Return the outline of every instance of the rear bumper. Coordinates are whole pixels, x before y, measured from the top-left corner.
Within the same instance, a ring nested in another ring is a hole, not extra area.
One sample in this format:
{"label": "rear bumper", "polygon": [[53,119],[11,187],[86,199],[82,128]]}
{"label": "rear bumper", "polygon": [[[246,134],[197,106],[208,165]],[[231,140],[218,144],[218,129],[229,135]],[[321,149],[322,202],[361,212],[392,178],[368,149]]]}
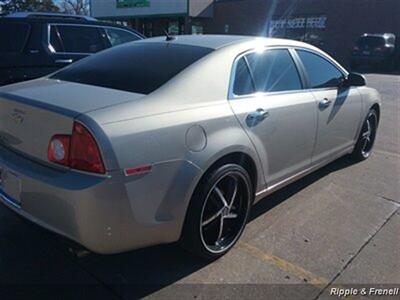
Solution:
{"label": "rear bumper", "polygon": [[[12,172],[17,177],[20,184],[19,203],[9,195],[4,192],[4,182],[0,184],[0,202],[23,217],[45,228],[68,238],[97,253],[116,253],[156,244],[172,242],[179,239],[187,206],[195,183],[201,173],[196,167],[184,161],[178,161],[158,164],[154,166],[152,173],[138,178],[125,177],[123,173],[119,171],[113,172],[106,177],[100,177],[73,171],[61,171],[50,168],[31,161],[7,149],[0,147],[0,168],[5,172]],[[169,173],[171,179],[162,183],[159,181]],[[179,186],[170,187],[172,181],[179,182]]]}

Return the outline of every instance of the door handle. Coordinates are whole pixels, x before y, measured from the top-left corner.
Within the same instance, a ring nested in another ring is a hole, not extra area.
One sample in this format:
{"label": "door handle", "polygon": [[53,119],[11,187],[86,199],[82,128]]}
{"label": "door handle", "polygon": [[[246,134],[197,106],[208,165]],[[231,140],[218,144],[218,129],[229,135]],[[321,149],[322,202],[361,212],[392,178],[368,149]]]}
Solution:
{"label": "door handle", "polygon": [[319,107],[321,108],[325,108],[329,107],[332,102],[333,101],[327,98],[325,98],[319,102]]}
{"label": "door handle", "polygon": [[55,60],[55,63],[69,64],[73,62],[73,59],[57,59],[59,60]]}
{"label": "door handle", "polygon": [[269,116],[269,112],[261,108],[260,108],[255,111],[248,114],[247,119],[249,121],[261,121],[268,117]]}

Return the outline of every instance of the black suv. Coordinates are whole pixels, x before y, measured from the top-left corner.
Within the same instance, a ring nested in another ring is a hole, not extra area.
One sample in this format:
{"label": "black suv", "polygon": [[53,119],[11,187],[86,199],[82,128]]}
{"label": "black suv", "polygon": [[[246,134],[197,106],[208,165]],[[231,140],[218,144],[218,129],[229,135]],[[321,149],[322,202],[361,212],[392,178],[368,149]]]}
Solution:
{"label": "black suv", "polygon": [[387,70],[393,70],[395,67],[398,53],[397,53],[399,49],[396,49],[396,36],[391,33],[377,34],[373,34],[365,33],[358,38],[352,52],[351,61],[351,67],[356,68],[360,66],[372,66],[386,69]]}
{"label": "black suv", "polygon": [[98,21],[94,18],[83,16],[59,14],[33,13],[18,13],[0,17],[0,85],[2,85],[37,78],[55,71],[75,61],[102,50],[119,44],[145,38],[139,33],[126,27]]}

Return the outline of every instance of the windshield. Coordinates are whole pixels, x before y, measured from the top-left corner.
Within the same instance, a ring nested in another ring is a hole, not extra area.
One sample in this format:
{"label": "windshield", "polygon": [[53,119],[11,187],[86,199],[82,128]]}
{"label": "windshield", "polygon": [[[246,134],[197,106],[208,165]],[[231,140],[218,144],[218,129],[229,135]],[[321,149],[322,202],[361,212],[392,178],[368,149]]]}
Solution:
{"label": "windshield", "polygon": [[144,94],[149,94],[168,81],[184,69],[206,55],[213,51],[213,49],[202,47],[168,43],[140,43],[132,42],[115,47],[84,59],[54,74],[51,78],[56,79],[98,86]]}
{"label": "windshield", "polygon": [[374,48],[376,47],[383,46],[385,43],[385,39],[382,37],[366,36],[368,37],[360,37],[358,41],[357,42],[357,46],[365,48],[364,47]]}

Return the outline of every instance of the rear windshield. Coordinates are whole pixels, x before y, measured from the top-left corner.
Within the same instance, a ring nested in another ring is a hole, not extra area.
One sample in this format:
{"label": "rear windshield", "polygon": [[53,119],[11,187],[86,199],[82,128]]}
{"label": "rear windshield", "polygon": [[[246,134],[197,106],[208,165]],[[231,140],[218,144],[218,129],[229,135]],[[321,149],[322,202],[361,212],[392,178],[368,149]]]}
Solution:
{"label": "rear windshield", "polygon": [[22,51],[28,36],[29,32],[29,25],[24,23],[0,23],[0,52],[20,52]]}
{"label": "rear windshield", "polygon": [[357,42],[357,46],[362,47],[368,46],[368,47],[372,48],[384,45],[385,43],[385,39],[382,37],[376,37],[370,36],[368,37],[360,37]]}
{"label": "rear windshield", "polygon": [[168,81],[184,69],[206,55],[214,50],[209,48],[168,43],[138,43],[134,42],[112,48],[82,60],[68,67],[53,75],[51,78],[121,90],[144,94],[149,94]]}

